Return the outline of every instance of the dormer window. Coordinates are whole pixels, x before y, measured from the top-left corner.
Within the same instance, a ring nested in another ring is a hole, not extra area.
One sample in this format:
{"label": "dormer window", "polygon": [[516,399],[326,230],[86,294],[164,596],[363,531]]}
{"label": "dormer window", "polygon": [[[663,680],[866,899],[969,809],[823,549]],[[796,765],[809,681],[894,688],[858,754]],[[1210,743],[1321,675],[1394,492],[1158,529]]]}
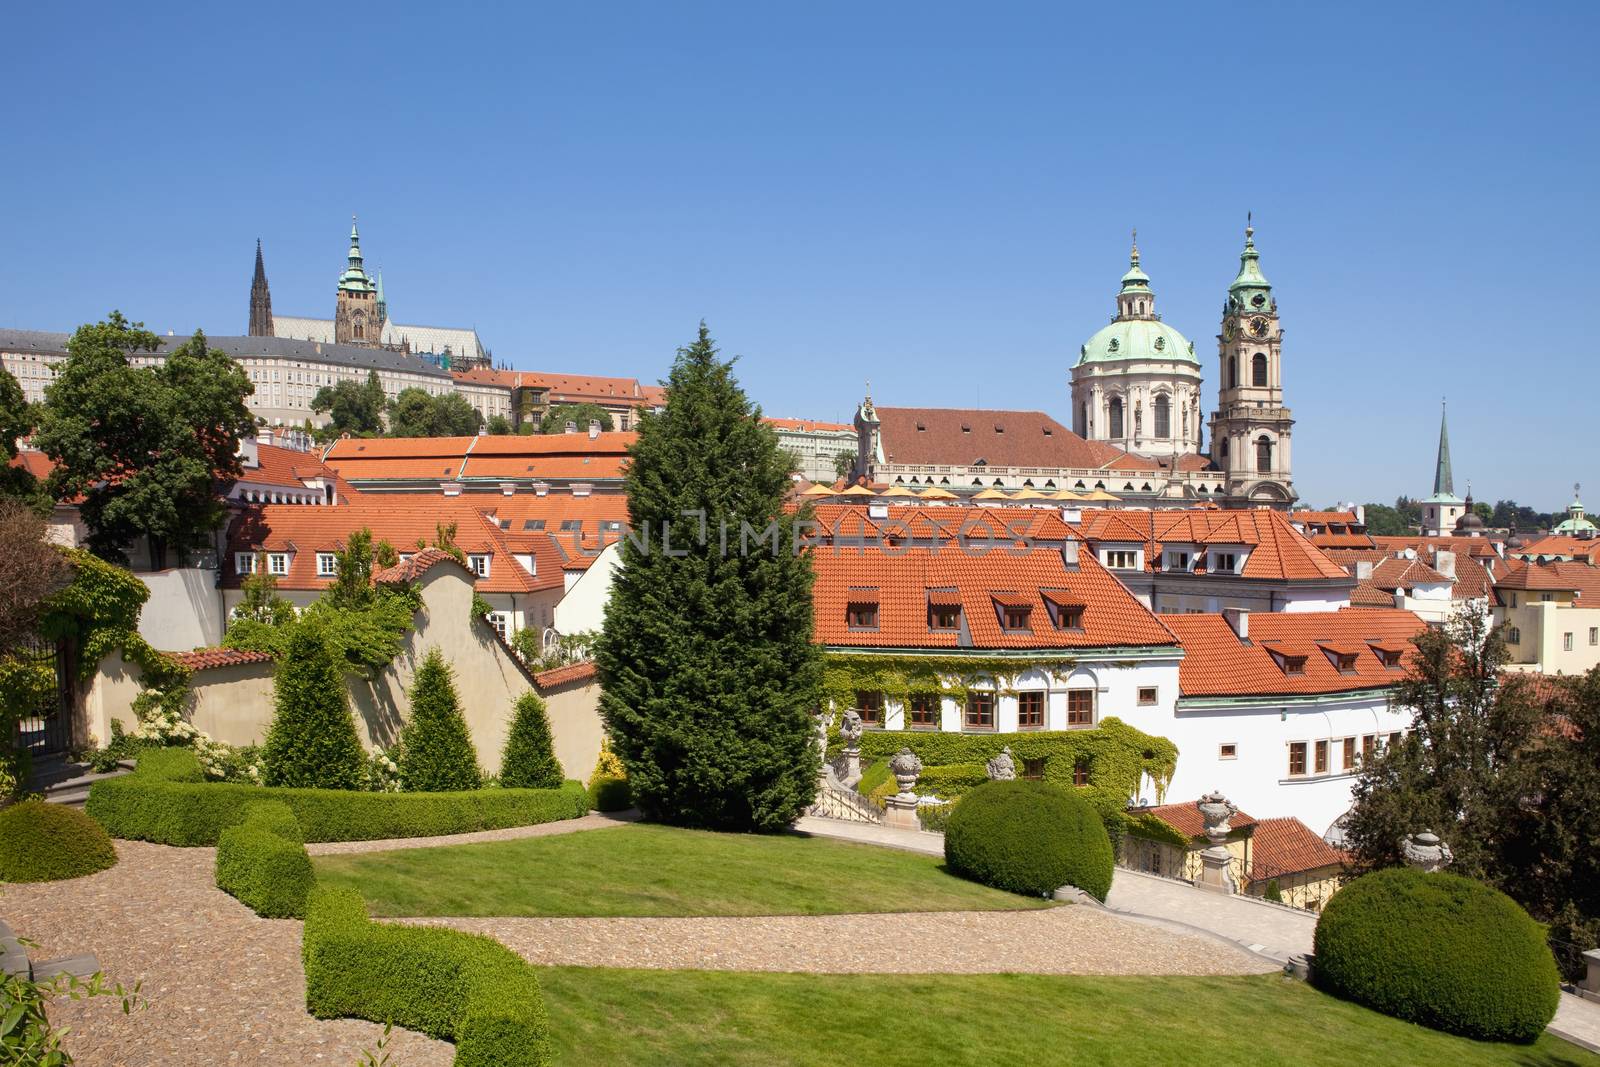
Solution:
{"label": "dormer window", "polygon": [[1051,618],[1054,629],[1060,631],[1083,632],[1084,604],[1059,599],[1059,594],[1054,595],[1045,591],[1042,595]]}
{"label": "dormer window", "polygon": [[1370,646],[1373,652],[1385,668],[1391,670],[1399,669],[1402,665],[1403,654],[1400,649],[1381,646],[1375,644]]}
{"label": "dormer window", "polygon": [[879,604],[876,590],[853,590],[847,605],[847,625],[850,630],[861,631],[876,631],[879,627]]}
{"label": "dormer window", "polygon": [[929,626],[930,630],[949,631],[959,630],[960,625],[960,608],[956,606],[940,605],[930,605],[929,612]]}
{"label": "dormer window", "polygon": [[1029,617],[1032,609],[1025,607],[1005,607],[1002,611],[1002,626],[1007,631],[1014,631],[1027,632],[1029,628]]}
{"label": "dormer window", "polygon": [[1237,573],[1237,554],[1232,552],[1212,552],[1210,556],[1210,565],[1208,569],[1212,573]]}
{"label": "dormer window", "polygon": [[487,577],[490,572],[490,556],[486,554],[468,554],[468,567],[476,577]]}
{"label": "dormer window", "polygon": [[1029,632],[1032,606],[1030,599],[1013,592],[997,592],[992,595],[1003,631],[1011,632]]}

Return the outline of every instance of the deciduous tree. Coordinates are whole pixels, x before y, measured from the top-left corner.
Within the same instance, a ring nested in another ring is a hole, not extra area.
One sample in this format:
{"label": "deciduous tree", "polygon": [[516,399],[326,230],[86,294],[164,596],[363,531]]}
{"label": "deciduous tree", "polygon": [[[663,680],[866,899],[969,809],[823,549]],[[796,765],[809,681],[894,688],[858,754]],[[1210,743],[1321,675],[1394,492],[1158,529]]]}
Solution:
{"label": "deciduous tree", "polygon": [[330,440],[344,434],[355,436],[374,436],[384,433],[383,417],[386,406],[386,396],[376,370],[370,370],[365,382],[359,383],[352,380],[342,380],[334,385],[321,387],[312,399],[312,411],[330,414],[330,424],[320,432],[320,436]]}

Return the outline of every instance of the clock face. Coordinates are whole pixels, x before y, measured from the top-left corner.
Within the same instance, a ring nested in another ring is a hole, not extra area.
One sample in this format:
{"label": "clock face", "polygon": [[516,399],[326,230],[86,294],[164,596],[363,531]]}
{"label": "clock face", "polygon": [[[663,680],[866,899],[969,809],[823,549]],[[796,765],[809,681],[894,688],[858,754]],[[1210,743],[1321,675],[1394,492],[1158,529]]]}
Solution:
{"label": "clock face", "polygon": [[1267,320],[1258,316],[1252,320],[1250,324],[1250,332],[1257,337],[1262,337],[1266,336],[1268,328]]}
{"label": "clock face", "polygon": [[1237,331],[1235,319],[1229,318],[1224,321],[1223,328],[1223,332],[1225,340],[1232,340]]}

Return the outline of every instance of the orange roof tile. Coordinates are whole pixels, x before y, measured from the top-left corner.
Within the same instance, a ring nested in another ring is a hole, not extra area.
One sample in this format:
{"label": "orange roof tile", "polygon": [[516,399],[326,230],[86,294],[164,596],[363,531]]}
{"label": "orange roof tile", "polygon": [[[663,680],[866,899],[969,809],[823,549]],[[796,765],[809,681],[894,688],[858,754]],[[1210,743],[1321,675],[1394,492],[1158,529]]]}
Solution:
{"label": "orange roof tile", "polygon": [[597,676],[597,667],[591,660],[539,672],[533,676],[536,684],[540,689],[547,689],[579,681],[585,681]]}
{"label": "orange roof tile", "polygon": [[1241,510],[1192,509],[1147,511],[1093,509],[1084,511],[1080,526],[1086,539],[1092,542],[1142,542],[1154,549],[1147,552],[1146,570],[1155,569],[1158,555],[1168,547],[1189,545],[1214,547],[1241,546],[1250,550],[1240,575],[1248,578],[1285,580],[1348,579],[1349,574],[1293,527],[1282,513],[1267,509]]}
{"label": "orange roof tile", "polygon": [[1511,564],[1504,575],[1495,582],[1495,590],[1518,590],[1564,592],[1572,592],[1586,605],[1600,604],[1600,568],[1584,562],[1552,560],[1540,563],[1517,561]]}
{"label": "orange roof tile", "polygon": [[776,428],[802,431],[831,432],[854,432],[854,427],[849,424],[802,419],[770,417],[763,416],[763,421]]}
{"label": "orange roof tile", "polygon": [[[1185,803],[1171,803],[1147,807],[1128,809],[1132,813],[1153,816],[1187,837],[1198,840],[1204,840],[1204,820],[1198,809],[1198,800]],[[1230,820],[1230,830],[1240,830],[1256,825],[1256,819],[1240,810]]]}
{"label": "orange roof tile", "polygon": [[1567,534],[1550,534],[1536,539],[1513,552],[1516,556],[1527,558],[1537,558],[1542,556],[1565,557],[1572,559],[1585,559],[1593,564],[1600,565],[1600,538],[1582,538]]}
{"label": "orange roof tile", "polygon": [[1266,818],[1256,822],[1251,838],[1250,850],[1251,862],[1248,878],[1253,882],[1330,867],[1343,867],[1349,860],[1349,854],[1330,845],[1296,817]]}
{"label": "orange roof tile", "polygon": [[945,464],[966,467],[981,459],[991,466],[1100,468],[1125,455],[1111,445],[1087,441],[1042,412],[965,409],[879,407],[880,434],[886,459],[893,464]]}
{"label": "orange roof tile", "polygon": [[[1223,616],[1214,614],[1161,615],[1160,620],[1177,635],[1184,650],[1179,679],[1181,697],[1294,695],[1356,691],[1393,686],[1404,677],[1404,667],[1386,668],[1371,646],[1409,649],[1412,638],[1426,626],[1413,612],[1387,608],[1349,608],[1331,612],[1251,613],[1248,617],[1250,643],[1241,642]],[[1325,655],[1315,654],[1316,645],[1333,643],[1357,652],[1355,672],[1342,674]],[[1290,655],[1306,655],[1303,674],[1287,674],[1268,651],[1269,647]]]}
{"label": "orange roof tile", "polygon": [[205,648],[191,651],[165,654],[172,660],[191,671],[199,671],[241,665],[272,662],[272,656],[265,652],[218,648]]}

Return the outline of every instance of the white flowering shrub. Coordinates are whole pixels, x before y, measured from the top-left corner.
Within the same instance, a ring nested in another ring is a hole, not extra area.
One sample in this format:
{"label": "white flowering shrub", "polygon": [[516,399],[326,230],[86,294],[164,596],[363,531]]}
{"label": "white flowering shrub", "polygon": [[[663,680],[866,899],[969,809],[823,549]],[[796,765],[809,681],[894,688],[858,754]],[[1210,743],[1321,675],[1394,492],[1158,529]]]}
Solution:
{"label": "white flowering shrub", "polygon": [[398,763],[392,750],[378,750],[367,755],[362,771],[361,788],[367,791],[392,793],[401,791],[401,777]]}
{"label": "white flowering shrub", "polygon": [[188,747],[193,749],[208,779],[260,785],[262,781],[261,759],[255,746],[238,748],[215,740],[184,717],[181,699],[159,699],[136,703],[135,710],[139,715],[139,724],[131,733],[117,733],[107,754],[109,763],[147,747]]}

